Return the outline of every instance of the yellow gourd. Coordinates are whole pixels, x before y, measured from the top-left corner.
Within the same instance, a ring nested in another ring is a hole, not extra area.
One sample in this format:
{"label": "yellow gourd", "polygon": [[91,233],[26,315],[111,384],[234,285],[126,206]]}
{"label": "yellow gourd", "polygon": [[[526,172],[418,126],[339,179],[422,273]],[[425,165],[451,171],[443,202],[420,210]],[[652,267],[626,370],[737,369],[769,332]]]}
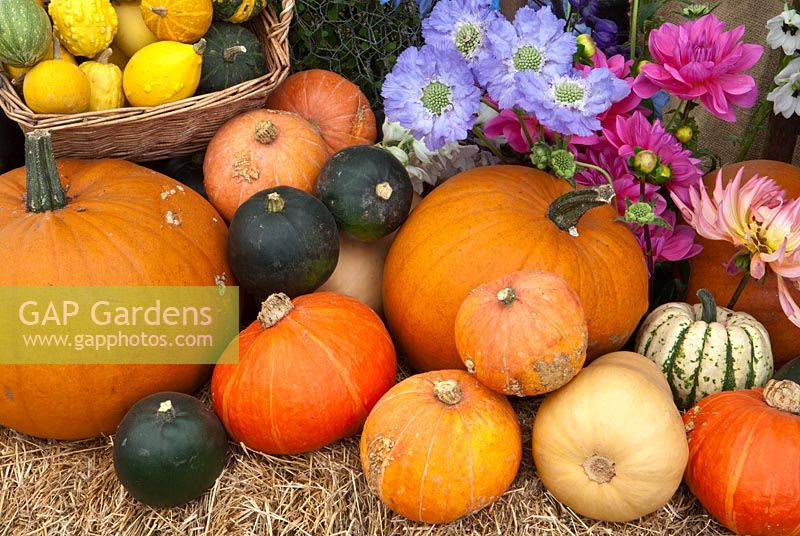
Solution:
{"label": "yellow gourd", "polygon": [[88,111],[90,102],[90,88],[88,79],[78,66],[67,61],[53,59],[40,62],[25,76],[23,87],[23,93],[26,103],[30,109],[36,113],[47,114],[68,114]]}
{"label": "yellow gourd", "polygon": [[[53,39],[53,46],[49,48],[45,56],[41,61],[56,59],[67,61],[73,64],[77,65],[77,62],[74,57],[66,50],[60,47],[58,39]],[[22,77],[28,73],[34,67],[14,67],[10,65],[5,65],[5,68],[12,78],[12,82],[21,81]]]}
{"label": "yellow gourd", "polygon": [[116,13],[109,0],[51,0],[49,7],[49,13],[53,21],[53,28],[55,36],[59,38],[62,45],[74,55],[92,58],[108,48],[117,30],[118,24]]}
{"label": "yellow gourd", "polygon": [[130,58],[139,50],[145,46],[157,41],[158,39],[150,30],[144,22],[140,7],[141,1],[120,3],[115,5],[115,10],[118,18],[119,26],[113,42],[126,56]]}
{"label": "yellow gourd", "polygon": [[125,99],[122,87],[122,72],[118,66],[108,63],[113,51],[109,48],[95,61],[90,61],[82,63],[79,68],[87,77],[90,87],[90,98],[89,111],[97,111],[124,107]]}
{"label": "yellow gourd", "polygon": [[142,0],[140,8],[142,17],[146,25],[158,39],[174,41],[185,43],[193,43],[205,35],[211,25],[213,17],[213,9],[212,0]]}
{"label": "yellow gourd", "polygon": [[123,74],[123,86],[126,98],[132,106],[155,106],[187,98],[194,94],[199,84],[202,65],[202,55],[206,46],[206,41],[202,39],[193,45],[185,44],[172,41],[161,41],[148,45],[137,52],[129,61]]}

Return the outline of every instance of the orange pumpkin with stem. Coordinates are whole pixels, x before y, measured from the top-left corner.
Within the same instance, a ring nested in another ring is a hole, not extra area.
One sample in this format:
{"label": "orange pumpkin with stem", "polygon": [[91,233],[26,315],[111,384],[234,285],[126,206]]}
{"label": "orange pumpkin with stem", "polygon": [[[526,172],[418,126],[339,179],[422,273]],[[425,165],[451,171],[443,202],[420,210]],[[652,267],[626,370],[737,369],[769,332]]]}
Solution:
{"label": "orange pumpkin with stem", "polygon": [[587,353],[588,360],[622,347],[630,337],[648,306],[648,276],[641,248],[626,225],[616,220],[618,213],[608,203],[614,194],[610,186],[572,191],[567,183],[535,169],[517,166],[495,166],[478,168],[458,174],[431,192],[412,213],[399,232],[390,250],[385,267],[383,284],[384,310],[388,324],[403,353],[417,370],[464,368],[456,347],[454,331],[455,319],[460,305],[473,288],[496,277],[521,269],[537,269],[559,274],[579,295],[587,319],[589,338]]}
{"label": "orange pumpkin with stem", "polygon": [[291,75],[269,96],[266,107],[296,113],[307,119],[321,134],[331,155],[343,148],[353,145],[366,144],[375,144],[377,132],[375,116],[366,97],[357,86],[337,73],[318,69],[312,69]]}
{"label": "orange pumpkin with stem", "polygon": [[716,393],[702,400],[684,415],[689,444],[689,459],[684,478],[691,491],[718,521],[734,532],[754,536],[800,536],[800,510],[798,506],[800,489],[800,385],[790,380],[770,380],[765,388]]}
{"label": "orange pumpkin with stem", "polygon": [[284,294],[273,294],[263,304],[258,319],[242,332],[237,341],[233,341],[226,352],[239,352],[239,364],[220,364],[215,367],[211,387],[214,408],[231,436],[253,449],[270,454],[293,454],[312,451],[358,432],[375,403],[394,384],[396,372],[395,350],[390,337],[378,316],[368,307],[352,298],[328,292],[318,292],[291,300]]}
{"label": "orange pumpkin with stem", "polygon": [[[2,286],[208,286],[224,281],[230,272],[226,258],[227,228],[218,213],[198,194],[166,176],[122,160],[54,160],[49,134],[38,130],[26,136],[26,166],[0,176],[0,261],[4,267],[0,280]],[[2,364],[0,372],[0,423],[30,436],[60,439],[78,439],[113,433],[126,411],[140,398],[158,391],[192,392],[207,379],[211,367],[203,365],[24,365]]]}
{"label": "orange pumpkin with stem", "polygon": [[228,121],[217,131],[208,146],[203,165],[204,185],[209,199],[226,220],[230,221],[237,208],[255,193],[278,185],[291,186],[312,194],[316,185],[317,177],[328,156],[325,143],[313,127],[303,118],[295,114],[261,109],[247,112]]}
{"label": "orange pumpkin with stem", "polygon": [[485,385],[493,390],[507,395],[526,396],[540,395],[559,388],[575,376],[585,361],[588,338],[585,315],[578,296],[560,276],[546,272],[526,270],[508,274],[474,289],[462,303],[455,321],[455,335],[458,352],[468,371],[473,374]]}
{"label": "orange pumpkin with stem", "polygon": [[[769,334],[776,369],[800,354],[800,329],[787,319],[779,303],[776,277],[767,269],[764,282],[748,282],[736,304],[736,310],[749,313],[765,326]],[[738,250],[729,242],[712,240],[697,236],[697,243],[704,247],[700,254],[690,259],[691,271],[687,296],[694,296],[699,289],[706,288],[724,305],[733,296],[742,276],[728,276],[725,266]],[[724,184],[733,179],[738,171],[744,166],[744,180],[757,174],[771,178],[787,191],[787,199],[800,197],[800,168],[785,163],[765,160],[755,160],[729,165],[704,177],[705,186],[713,189],[718,171],[722,172]],[[800,290],[791,289],[795,301],[800,303]]]}
{"label": "orange pumpkin with stem", "polygon": [[370,487],[389,508],[410,519],[430,523],[445,523],[477,511],[495,502],[510,486],[517,472],[521,458],[521,434],[516,416],[507,398],[488,389],[466,372],[457,370],[431,372],[410,377],[393,387],[378,403],[368,418],[361,437],[360,452],[362,466]]}

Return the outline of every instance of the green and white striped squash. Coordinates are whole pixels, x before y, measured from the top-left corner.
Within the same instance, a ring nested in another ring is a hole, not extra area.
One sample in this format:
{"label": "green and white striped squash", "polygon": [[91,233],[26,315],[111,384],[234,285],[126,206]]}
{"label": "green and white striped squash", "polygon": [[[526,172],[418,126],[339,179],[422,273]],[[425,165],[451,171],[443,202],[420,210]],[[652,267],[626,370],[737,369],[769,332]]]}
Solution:
{"label": "green and white striped squash", "polygon": [[0,0],[0,62],[15,67],[30,67],[42,60],[52,45],[52,28],[50,20],[44,9],[34,0]]}
{"label": "green and white striped squash", "polygon": [[706,396],[721,391],[744,389],[763,386],[773,374],[773,361],[769,337],[766,328],[749,314],[730,310],[716,305],[712,296],[706,289],[697,292],[701,302],[693,306],[686,303],[668,303],[660,306],[648,315],[639,332],[636,344],[637,352],[649,358],[662,368],[670,386],[677,405],[682,409],[689,408]]}

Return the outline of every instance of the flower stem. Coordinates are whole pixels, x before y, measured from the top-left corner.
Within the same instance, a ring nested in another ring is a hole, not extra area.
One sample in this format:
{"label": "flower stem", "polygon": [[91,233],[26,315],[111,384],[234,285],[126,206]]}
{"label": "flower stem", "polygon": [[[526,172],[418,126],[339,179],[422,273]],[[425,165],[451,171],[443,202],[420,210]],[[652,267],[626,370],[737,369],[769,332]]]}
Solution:
{"label": "flower stem", "polygon": [[608,183],[613,189],[614,185],[613,186],[613,181],[609,173],[605,170],[598,166],[584,162],[578,161],[576,159],[575,164],[578,166],[585,168],[594,170],[602,174],[606,179]]}
{"label": "flower stem", "polygon": [[[654,264],[652,242],[649,226],[649,224],[643,224],[644,232],[648,273],[652,276],[654,271]],[[646,182],[644,178],[640,178],[640,189],[639,202],[645,202],[646,186]]]}
{"label": "flower stem", "polygon": [[741,295],[743,291],[751,276],[749,270],[744,270],[743,275],[738,285],[727,306],[728,309],[733,309]]}
{"label": "flower stem", "polygon": [[487,148],[497,157],[503,162],[506,163],[507,161],[499,149],[485,134],[481,128],[474,126],[472,130],[473,133],[483,145]]}
{"label": "flower stem", "polygon": [[670,131],[675,122],[678,117],[682,117],[686,112],[684,111],[686,110],[688,101],[682,101],[677,108],[670,118],[670,119],[665,127],[665,130]]}
{"label": "flower stem", "polygon": [[632,0],[631,17],[631,35],[630,46],[631,60],[636,60],[636,46],[637,42],[638,22],[639,4],[639,0]]}
{"label": "flower stem", "polygon": [[526,123],[524,119],[525,115],[523,111],[515,107],[514,110],[524,133],[530,149],[532,149],[535,143]]}
{"label": "flower stem", "polygon": [[500,109],[490,101],[484,96],[481,97],[481,102],[485,104],[496,112],[500,112]]}

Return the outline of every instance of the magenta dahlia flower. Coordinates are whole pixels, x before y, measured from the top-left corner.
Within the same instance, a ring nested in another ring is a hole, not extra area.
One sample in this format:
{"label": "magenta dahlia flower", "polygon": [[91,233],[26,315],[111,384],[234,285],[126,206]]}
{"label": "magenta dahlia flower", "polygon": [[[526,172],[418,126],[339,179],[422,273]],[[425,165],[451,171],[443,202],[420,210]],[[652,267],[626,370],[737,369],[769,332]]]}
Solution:
{"label": "magenta dahlia flower", "polygon": [[697,19],[678,25],[667,23],[650,33],[649,49],[654,61],[643,66],[634,83],[633,89],[640,97],[649,98],[662,89],[683,100],[698,100],[712,114],[726,121],[733,122],[736,117],[733,105],[749,109],[757,102],[758,89],[752,76],[741,74],[758,62],[763,52],[763,47],[755,44],[745,44],[741,40],[746,28],[741,26],[729,31],[724,31],[724,24],[713,13]]}
{"label": "magenta dahlia flower", "polygon": [[[488,137],[493,138],[503,136],[510,147],[516,151],[524,154],[530,152],[530,147],[527,138],[515,110],[502,110],[499,114],[487,122],[484,128],[484,132]],[[538,140],[539,130],[539,123],[534,117],[525,115],[524,121],[535,144]]]}

